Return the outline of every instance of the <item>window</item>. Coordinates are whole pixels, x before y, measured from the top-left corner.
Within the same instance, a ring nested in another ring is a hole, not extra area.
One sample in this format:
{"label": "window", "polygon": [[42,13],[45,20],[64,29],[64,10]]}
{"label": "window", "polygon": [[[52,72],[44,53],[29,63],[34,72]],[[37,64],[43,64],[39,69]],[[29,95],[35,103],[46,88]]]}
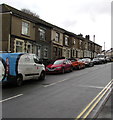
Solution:
{"label": "window", "polygon": [[55,41],[58,42],[59,42],[60,34],[56,32],[56,36]]}
{"label": "window", "polygon": [[43,29],[39,29],[40,33],[40,40],[44,40],[45,42],[45,30]]}
{"label": "window", "polygon": [[22,34],[25,35],[29,36],[30,32],[30,26],[29,22],[23,21],[22,22]]}
{"label": "window", "polygon": [[74,38],[73,44],[75,45],[76,44],[76,40]]}
{"label": "window", "polygon": [[67,38],[65,35],[65,45],[67,45],[68,47],[69,43],[68,36]]}
{"label": "window", "polygon": [[23,49],[24,45],[24,41],[22,41],[16,40],[16,50],[14,51],[19,52],[24,52],[24,47]]}
{"label": "window", "polygon": [[80,48],[82,48],[82,40],[79,41]]}
{"label": "window", "polygon": [[80,39],[80,45],[82,45],[82,41]]}
{"label": "window", "polygon": [[44,57],[48,57],[48,49],[46,48],[44,48]]}

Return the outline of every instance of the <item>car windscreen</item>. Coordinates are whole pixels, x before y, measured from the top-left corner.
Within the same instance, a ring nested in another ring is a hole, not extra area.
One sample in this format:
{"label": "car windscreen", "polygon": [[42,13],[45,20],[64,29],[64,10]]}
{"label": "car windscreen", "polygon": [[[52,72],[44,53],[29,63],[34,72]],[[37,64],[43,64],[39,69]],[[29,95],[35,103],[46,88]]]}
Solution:
{"label": "car windscreen", "polygon": [[57,60],[59,61],[55,61],[53,64],[57,65],[55,64],[59,65],[57,64],[63,64],[63,60]]}
{"label": "car windscreen", "polygon": [[78,59],[79,62],[82,62],[82,59]]}
{"label": "car windscreen", "polygon": [[98,60],[98,58],[94,58],[93,60]]}
{"label": "car windscreen", "polygon": [[88,59],[82,59],[83,62],[90,62],[92,60]]}

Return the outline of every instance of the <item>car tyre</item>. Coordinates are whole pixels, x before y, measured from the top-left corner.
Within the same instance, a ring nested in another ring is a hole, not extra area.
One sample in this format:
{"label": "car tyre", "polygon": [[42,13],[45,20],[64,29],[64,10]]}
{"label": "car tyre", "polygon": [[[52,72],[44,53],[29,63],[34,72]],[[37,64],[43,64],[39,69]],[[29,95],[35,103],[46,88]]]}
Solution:
{"label": "car tyre", "polygon": [[70,67],[70,72],[74,71],[73,70],[73,66]]}
{"label": "car tyre", "polygon": [[63,67],[62,69],[62,74],[66,73],[65,72],[65,69]]}
{"label": "car tyre", "polygon": [[21,86],[23,83],[23,79],[22,75],[18,75],[16,80],[16,84],[17,86]]}
{"label": "car tyre", "polygon": [[42,71],[39,78],[41,80],[45,80],[45,73],[46,72]]}
{"label": "car tyre", "polygon": [[83,70],[85,67],[85,65],[83,65]]}
{"label": "car tyre", "polygon": [[82,69],[81,68],[79,64],[78,66],[78,70]]}

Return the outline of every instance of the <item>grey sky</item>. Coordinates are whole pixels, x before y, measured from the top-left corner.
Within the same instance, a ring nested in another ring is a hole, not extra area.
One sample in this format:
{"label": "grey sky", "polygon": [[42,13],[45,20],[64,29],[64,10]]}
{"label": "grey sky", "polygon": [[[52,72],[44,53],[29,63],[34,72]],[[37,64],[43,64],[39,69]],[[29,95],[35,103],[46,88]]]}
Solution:
{"label": "grey sky", "polygon": [[104,46],[104,41],[106,44],[106,49],[110,49],[111,47],[111,1],[113,0],[1,0],[0,3],[0,4],[5,3],[18,9],[25,8],[27,8],[34,12],[36,12],[40,17],[42,19],[48,22],[63,28],[67,30],[76,34],[82,33],[83,35],[84,36],[89,34],[90,36],[90,38],[93,42],[93,35],[95,35],[95,42],[103,46]]}

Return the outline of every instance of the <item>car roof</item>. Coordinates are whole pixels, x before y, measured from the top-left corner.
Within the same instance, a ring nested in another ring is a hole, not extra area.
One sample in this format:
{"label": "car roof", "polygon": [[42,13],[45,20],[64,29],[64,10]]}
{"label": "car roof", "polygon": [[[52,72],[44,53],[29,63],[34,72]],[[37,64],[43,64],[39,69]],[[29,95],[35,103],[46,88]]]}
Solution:
{"label": "car roof", "polygon": [[68,60],[66,59],[58,59],[56,60],[54,61],[64,60]]}

